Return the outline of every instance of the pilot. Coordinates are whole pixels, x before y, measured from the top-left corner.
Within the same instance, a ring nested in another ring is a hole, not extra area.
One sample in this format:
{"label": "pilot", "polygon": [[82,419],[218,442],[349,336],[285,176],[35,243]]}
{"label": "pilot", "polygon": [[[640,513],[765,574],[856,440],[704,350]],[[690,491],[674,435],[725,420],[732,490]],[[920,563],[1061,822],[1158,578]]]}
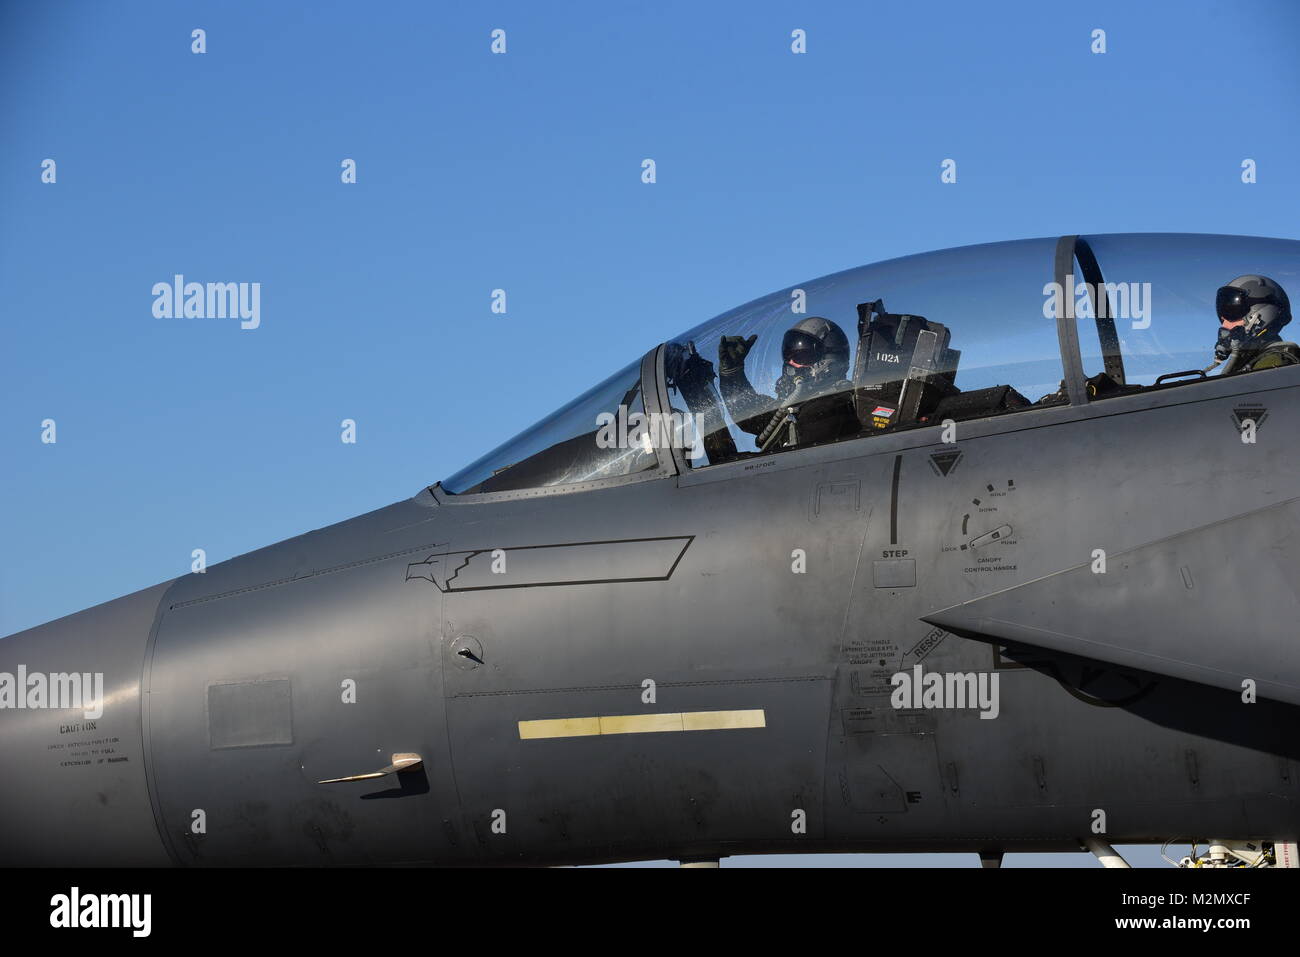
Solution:
{"label": "pilot", "polygon": [[723,336],[718,348],[720,392],[730,414],[740,429],[754,435],[760,450],[819,443],[857,435],[862,430],[852,402],[852,385],[845,378],[849,365],[849,345],[845,333],[836,323],[821,317],[807,317],[787,330],[782,341],[782,372],[775,385],[775,397],[757,394],[746,375],[744,362],[758,337]]}
{"label": "pilot", "polygon": [[1259,370],[1300,363],[1300,347],[1296,343],[1283,341],[1277,332],[1291,320],[1288,296],[1280,284],[1265,276],[1251,274],[1240,276],[1216,291],[1216,309],[1220,322],[1215,349],[1216,364],[1228,359],[1222,375]]}

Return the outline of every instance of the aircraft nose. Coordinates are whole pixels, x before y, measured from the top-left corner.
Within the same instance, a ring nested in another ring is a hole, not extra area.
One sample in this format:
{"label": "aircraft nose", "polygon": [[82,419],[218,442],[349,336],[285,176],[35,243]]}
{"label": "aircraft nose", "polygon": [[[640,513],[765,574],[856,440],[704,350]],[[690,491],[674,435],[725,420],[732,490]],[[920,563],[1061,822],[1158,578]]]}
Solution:
{"label": "aircraft nose", "polygon": [[169,863],[155,824],[147,786],[140,703],[141,673],[151,628],[165,585],[159,585],[0,640],[0,797],[0,866],[161,866]]}

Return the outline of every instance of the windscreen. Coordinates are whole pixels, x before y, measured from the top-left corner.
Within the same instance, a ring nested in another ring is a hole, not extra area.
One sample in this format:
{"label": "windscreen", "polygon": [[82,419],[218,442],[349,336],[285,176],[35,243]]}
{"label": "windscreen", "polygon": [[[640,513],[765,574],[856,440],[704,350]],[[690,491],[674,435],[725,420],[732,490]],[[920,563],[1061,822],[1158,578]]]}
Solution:
{"label": "windscreen", "polygon": [[641,391],[640,358],[599,383],[547,417],[486,454],[441,483],[443,489],[454,494],[485,493],[573,484],[634,473],[654,468],[658,463],[652,446],[638,439],[636,424],[646,412]]}

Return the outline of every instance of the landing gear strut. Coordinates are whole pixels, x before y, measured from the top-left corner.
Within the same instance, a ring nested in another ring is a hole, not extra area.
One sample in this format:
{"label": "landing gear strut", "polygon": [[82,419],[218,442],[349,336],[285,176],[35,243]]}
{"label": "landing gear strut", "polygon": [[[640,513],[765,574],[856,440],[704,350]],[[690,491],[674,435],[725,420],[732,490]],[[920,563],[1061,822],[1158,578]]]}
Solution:
{"label": "landing gear strut", "polygon": [[1109,844],[1097,838],[1089,838],[1084,840],[1084,846],[1097,857],[1105,868],[1129,869],[1131,865]]}

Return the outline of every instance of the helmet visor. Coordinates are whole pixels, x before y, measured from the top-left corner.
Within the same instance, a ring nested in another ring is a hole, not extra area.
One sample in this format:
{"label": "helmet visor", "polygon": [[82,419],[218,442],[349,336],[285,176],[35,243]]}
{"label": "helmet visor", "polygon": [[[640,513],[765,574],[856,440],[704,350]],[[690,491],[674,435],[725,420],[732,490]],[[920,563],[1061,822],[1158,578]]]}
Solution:
{"label": "helmet visor", "polygon": [[1218,289],[1216,295],[1216,308],[1218,316],[1229,321],[1236,321],[1242,319],[1249,313],[1251,306],[1255,302],[1246,291],[1234,286],[1225,286]]}
{"label": "helmet visor", "polygon": [[819,339],[799,330],[789,330],[784,335],[782,347],[783,362],[801,367],[806,367],[814,365],[823,357],[825,349],[824,345]]}

